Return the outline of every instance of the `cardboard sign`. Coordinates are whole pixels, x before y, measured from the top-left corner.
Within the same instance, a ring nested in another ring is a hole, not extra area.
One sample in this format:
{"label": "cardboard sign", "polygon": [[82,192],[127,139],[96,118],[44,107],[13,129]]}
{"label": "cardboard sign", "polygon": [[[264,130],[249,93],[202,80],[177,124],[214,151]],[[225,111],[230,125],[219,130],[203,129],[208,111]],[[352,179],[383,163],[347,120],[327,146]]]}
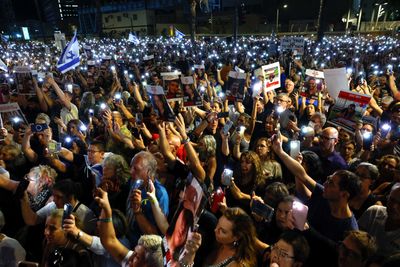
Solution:
{"label": "cardboard sign", "polygon": [[280,43],[281,51],[284,51],[289,50],[295,52],[296,50],[296,55],[303,55],[304,53],[304,49],[305,41],[304,37],[282,37]]}
{"label": "cardboard sign", "polygon": [[337,100],[335,104],[332,108],[328,118],[328,123],[333,125],[338,126],[350,132],[354,133],[357,122],[361,120],[366,109],[372,96],[360,94],[353,92],[340,91]]}

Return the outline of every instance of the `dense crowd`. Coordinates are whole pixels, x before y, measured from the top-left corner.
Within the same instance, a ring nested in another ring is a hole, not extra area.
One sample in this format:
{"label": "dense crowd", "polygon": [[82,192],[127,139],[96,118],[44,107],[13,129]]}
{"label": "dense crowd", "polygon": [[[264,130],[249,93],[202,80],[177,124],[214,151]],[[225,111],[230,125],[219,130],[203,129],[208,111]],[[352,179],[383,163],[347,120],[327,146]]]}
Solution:
{"label": "dense crowd", "polygon": [[[400,41],[399,37],[371,36],[327,36],[321,43],[305,38],[304,51],[282,51],[278,37],[241,37],[236,44],[217,37],[204,38],[193,43],[185,39],[145,37],[136,45],[122,39],[79,39],[81,47],[80,66],[62,74],[56,68],[60,52],[55,45],[32,41],[25,43],[2,43],[0,54],[6,65],[0,73],[1,90],[0,199],[0,266],[17,266],[19,261],[37,262],[42,266],[137,266],[145,267],[186,266],[279,266],[283,267],[318,266],[400,266],[400,94],[396,85],[400,67]],[[340,90],[368,96],[367,106],[349,105],[334,116],[352,122],[350,128],[333,123],[332,110],[339,101],[322,77],[313,77],[307,70],[321,71],[346,67],[347,87]],[[263,66],[279,61],[279,87],[268,91],[269,78],[259,71]],[[243,85],[236,84],[238,92],[233,93],[232,75],[243,76]],[[31,72],[23,82],[18,77],[22,66]],[[10,103],[17,103],[21,111],[7,114]],[[362,112],[362,118],[353,122],[355,109]]]}

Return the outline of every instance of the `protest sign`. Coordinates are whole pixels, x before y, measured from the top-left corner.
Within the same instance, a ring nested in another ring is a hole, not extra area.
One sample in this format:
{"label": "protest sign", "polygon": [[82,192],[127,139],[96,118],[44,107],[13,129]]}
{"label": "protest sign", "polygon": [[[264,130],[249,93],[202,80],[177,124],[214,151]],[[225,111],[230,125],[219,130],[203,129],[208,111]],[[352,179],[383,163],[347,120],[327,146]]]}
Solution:
{"label": "protest sign", "polygon": [[281,51],[284,51],[289,50],[295,52],[296,50],[296,55],[303,55],[304,53],[304,47],[305,41],[304,37],[282,37],[280,43]]}
{"label": "protest sign", "polygon": [[368,103],[370,102],[371,96],[367,95],[360,94],[353,92],[340,91],[337,100],[335,104],[332,108],[329,115],[328,119],[328,123],[333,125],[338,126],[350,132],[354,133],[356,125],[362,119],[364,112],[367,107]]}
{"label": "protest sign", "polygon": [[246,74],[240,72],[230,71],[228,77],[226,95],[227,99],[231,101],[239,100],[243,100],[244,96],[244,90],[246,78]]}
{"label": "protest sign", "polygon": [[56,48],[60,51],[62,51],[66,45],[66,41],[65,34],[60,32],[55,32],[57,33],[54,33],[55,44]]}
{"label": "protest sign", "polygon": [[4,127],[9,130],[11,129],[13,124],[21,122],[24,122],[28,126],[28,122],[25,117],[19,106],[17,102],[11,102],[13,103],[1,104],[0,105],[0,115],[2,119]]}
{"label": "protest sign", "polygon": [[29,67],[19,66],[18,66],[14,68],[16,80],[16,84],[17,90],[20,95],[36,95],[36,91],[34,86],[33,84],[32,75],[31,71]]}
{"label": "protest sign", "polygon": [[185,107],[192,106],[201,106],[202,104],[202,100],[200,95],[194,84],[194,80],[192,76],[188,76],[184,77],[181,77],[181,81],[183,85],[183,90],[184,98],[183,96],[184,101],[184,105]]}
{"label": "protest sign", "polygon": [[339,68],[335,69],[324,69],[324,73],[326,85],[330,96],[335,99],[338,97],[340,91],[349,91],[349,86],[346,72],[346,68]]}
{"label": "protest sign", "polygon": [[306,74],[308,76],[313,77],[319,79],[324,79],[324,73],[323,71],[319,71],[310,69],[306,69],[305,75]]}
{"label": "protest sign", "polygon": [[161,73],[161,75],[163,79],[163,85],[164,87],[167,100],[170,101],[180,100],[183,96],[183,94],[181,89],[179,75],[182,73],[178,72],[169,72],[167,73]]}
{"label": "protest sign", "polygon": [[188,238],[192,233],[196,231],[196,226],[202,212],[207,201],[202,187],[198,181],[190,173],[186,181],[188,181],[184,190],[183,195],[177,208],[163,241],[164,251],[166,252],[164,257],[165,266],[178,266],[176,264],[181,257],[185,255],[185,245]]}
{"label": "protest sign", "polygon": [[173,121],[175,120],[175,116],[172,109],[168,103],[168,102],[165,96],[163,88],[160,86],[154,86],[146,85],[146,90],[149,96],[154,110],[161,120],[166,121]]}
{"label": "protest sign", "polygon": [[263,76],[264,74],[264,80],[266,91],[266,92],[271,91],[277,88],[281,87],[280,70],[280,66],[279,62],[276,62],[271,64],[262,66]]}

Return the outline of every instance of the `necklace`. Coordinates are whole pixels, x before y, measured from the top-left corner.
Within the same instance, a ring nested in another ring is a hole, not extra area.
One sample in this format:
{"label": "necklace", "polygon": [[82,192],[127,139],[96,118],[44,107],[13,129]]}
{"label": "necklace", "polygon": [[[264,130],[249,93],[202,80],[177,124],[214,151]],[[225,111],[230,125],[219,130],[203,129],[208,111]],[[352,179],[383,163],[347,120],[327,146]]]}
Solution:
{"label": "necklace", "polygon": [[231,256],[227,258],[221,262],[216,264],[206,266],[209,267],[220,267],[225,266],[232,262],[233,260],[234,262],[234,258],[235,257]]}

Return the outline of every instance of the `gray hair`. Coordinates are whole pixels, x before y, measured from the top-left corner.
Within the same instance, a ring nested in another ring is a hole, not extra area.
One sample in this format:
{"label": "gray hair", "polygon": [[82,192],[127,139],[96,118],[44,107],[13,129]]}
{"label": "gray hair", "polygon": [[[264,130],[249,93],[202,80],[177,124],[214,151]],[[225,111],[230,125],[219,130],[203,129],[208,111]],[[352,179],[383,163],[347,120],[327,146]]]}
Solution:
{"label": "gray hair", "polygon": [[161,267],[163,266],[163,262],[162,243],[162,239],[160,236],[156,235],[142,235],[138,241],[138,245],[144,246],[145,250],[145,262],[147,266],[157,267]]}
{"label": "gray hair", "polygon": [[152,153],[145,151],[141,151],[134,156],[131,161],[131,167],[133,163],[133,162],[138,159],[142,159],[145,163],[144,167],[146,167],[150,177],[152,177],[152,178],[157,176],[157,171],[158,165],[157,161],[155,157]]}
{"label": "gray hair", "polygon": [[129,179],[130,178],[130,174],[129,167],[125,159],[120,155],[112,153],[110,153],[104,158],[103,162],[103,166],[109,164],[115,168],[115,176],[120,179],[122,183],[126,183]]}

